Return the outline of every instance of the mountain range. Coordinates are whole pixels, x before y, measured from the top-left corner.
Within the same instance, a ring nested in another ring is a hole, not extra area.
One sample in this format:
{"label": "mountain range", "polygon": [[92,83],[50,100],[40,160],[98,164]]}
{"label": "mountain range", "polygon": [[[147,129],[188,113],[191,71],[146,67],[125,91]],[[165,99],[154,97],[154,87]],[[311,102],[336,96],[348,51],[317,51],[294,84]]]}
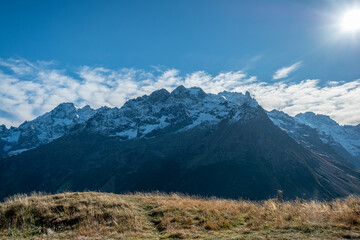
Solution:
{"label": "mountain range", "polygon": [[341,126],[328,116],[307,112],[292,117],[283,112],[275,110],[266,112],[248,92],[244,94],[226,91],[216,94],[210,94],[197,87],[187,88],[180,86],[170,93],[164,89],[128,101],[120,108],[103,107],[95,110],[88,106],[80,108],[71,103],[62,103],[51,111],[31,121],[27,121],[18,127],[5,128],[4,124],[0,126],[0,198],[19,193],[35,191],[59,192],[67,190],[77,191],[88,190],[106,191],[119,193],[131,191],[154,191],[177,192],[231,198],[263,199],[275,196],[277,190],[283,190],[285,198],[293,199],[297,198],[326,199],[360,193],[360,126]]}

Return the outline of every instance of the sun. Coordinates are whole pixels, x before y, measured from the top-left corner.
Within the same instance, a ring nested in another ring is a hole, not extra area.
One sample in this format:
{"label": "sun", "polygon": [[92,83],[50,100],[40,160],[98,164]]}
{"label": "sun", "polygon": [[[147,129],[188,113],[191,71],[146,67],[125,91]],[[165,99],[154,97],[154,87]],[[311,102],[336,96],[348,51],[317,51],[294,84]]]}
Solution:
{"label": "sun", "polygon": [[360,8],[356,8],[356,9],[349,10],[343,14],[343,15],[340,21],[340,27],[342,31],[347,32],[356,32],[360,31]]}

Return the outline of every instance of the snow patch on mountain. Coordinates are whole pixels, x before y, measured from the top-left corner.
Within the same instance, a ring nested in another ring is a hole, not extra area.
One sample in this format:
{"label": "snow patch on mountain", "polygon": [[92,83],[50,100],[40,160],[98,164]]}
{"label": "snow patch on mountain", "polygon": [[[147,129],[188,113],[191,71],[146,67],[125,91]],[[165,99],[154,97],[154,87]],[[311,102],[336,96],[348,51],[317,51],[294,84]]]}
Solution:
{"label": "snow patch on mountain", "polygon": [[[199,87],[186,88],[180,85],[170,93],[164,89],[157,90],[150,94],[127,101],[121,108],[102,107],[94,111],[89,105],[79,109],[72,103],[62,103],[51,111],[31,121],[26,121],[17,128],[12,127],[8,130],[5,125],[0,125],[0,155],[5,156],[17,154],[50,142],[63,136],[68,133],[76,126],[80,124],[86,130],[98,133],[102,135],[116,138],[123,141],[139,138],[151,138],[163,132],[168,133],[186,131],[196,127],[209,127],[217,125],[222,121],[234,122],[252,120],[258,113],[258,102],[251,97],[249,91],[244,94],[224,91],[217,94],[207,94]],[[324,115],[317,115],[313,113],[305,113],[292,117],[280,111],[274,110],[267,114],[275,125],[282,129],[299,143],[314,150],[313,134],[313,128],[322,142],[329,145],[338,152],[344,151],[360,159],[360,126],[341,126],[329,117]]]}
{"label": "snow patch on mountain", "polygon": [[325,115],[317,114],[310,112],[305,112],[307,113],[302,113],[295,116],[295,119],[300,123],[305,124],[315,129],[323,136],[322,140],[327,143],[328,139],[326,136],[329,136],[344,147],[348,152],[354,156],[360,157],[360,132],[358,131],[356,126],[341,126],[336,122],[329,117]]}
{"label": "snow patch on mountain", "polygon": [[125,140],[144,137],[149,138],[155,136],[157,132],[160,132],[165,129],[169,132],[174,132],[185,131],[204,124],[217,125],[221,120],[234,118],[241,119],[244,105],[248,108],[255,108],[259,106],[257,102],[251,97],[249,93],[245,94],[229,92],[222,92],[218,94],[206,94],[202,89],[197,87],[187,88],[183,86],[179,86],[170,93],[164,89],[158,90],[149,95],[145,95],[128,101],[120,109],[116,108],[107,108],[98,112],[94,117],[90,119],[87,125],[87,130],[92,131],[109,136],[118,136]]}
{"label": "snow patch on mountain", "polygon": [[81,108],[76,107],[73,103],[62,103],[51,111],[31,121],[26,121],[17,128],[11,127],[13,128],[7,129],[1,126],[0,137],[1,137],[0,144],[2,147],[2,156],[17,154],[36,147],[50,142],[66,134],[77,124],[84,124],[88,119],[94,115],[95,111],[88,106]]}
{"label": "snow patch on mountain", "polygon": [[[312,151],[322,155],[326,154],[328,158],[332,156],[336,159],[336,154],[358,168],[360,168],[360,156],[359,151],[360,131],[357,130],[357,126],[341,126],[328,116],[315,114],[309,112],[292,117],[281,111],[273,110],[267,114],[274,124],[286,132],[290,136],[300,144]],[[329,152],[329,148],[333,150]],[[328,148],[326,151],[326,145]]]}
{"label": "snow patch on mountain", "polygon": [[216,94],[206,94],[202,89],[197,87],[187,88],[183,86],[179,86],[170,93],[164,89],[157,90],[150,94],[127,101],[121,108],[116,108],[102,107],[96,110],[91,109],[89,105],[82,108],[77,107],[72,103],[62,103],[51,111],[31,121],[26,121],[17,128],[13,128],[8,129],[3,125],[0,126],[0,149],[2,156],[17,154],[50,142],[63,136],[71,131],[76,125],[81,124],[86,130],[98,133],[103,135],[117,138],[122,141],[138,138],[152,138],[162,131],[173,132],[186,131],[195,127],[203,126],[215,125],[226,119],[232,121],[246,120],[252,117],[249,110],[251,108],[255,109],[259,106],[255,99],[251,98],[249,93],[244,94],[226,91]]}

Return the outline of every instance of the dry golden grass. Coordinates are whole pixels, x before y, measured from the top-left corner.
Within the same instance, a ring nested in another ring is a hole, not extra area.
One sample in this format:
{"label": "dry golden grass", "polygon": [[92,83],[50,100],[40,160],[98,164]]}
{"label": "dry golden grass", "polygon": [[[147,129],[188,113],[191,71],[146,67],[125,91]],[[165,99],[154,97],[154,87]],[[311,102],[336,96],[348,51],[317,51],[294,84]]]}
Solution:
{"label": "dry golden grass", "polygon": [[37,194],[29,196],[23,195],[17,195],[7,200],[0,205],[0,229],[11,234],[13,230],[15,234],[19,234],[17,230],[21,230],[20,233],[24,233],[30,235],[35,235],[49,232],[47,231],[62,232],[68,230],[75,230],[80,235],[93,235],[105,230],[106,233],[113,232],[119,233],[132,231],[137,232],[142,231],[143,227],[146,225],[136,212],[136,208],[132,202],[124,200],[120,195],[110,194],[104,194],[92,192],[86,193],[66,193],[42,196]]}
{"label": "dry golden grass", "polygon": [[353,196],[328,202],[304,201],[279,202],[273,199],[261,202],[227,200],[214,198],[206,199],[176,194],[169,195],[156,193],[150,194],[137,194],[119,195],[107,193],[87,192],[83,193],[64,193],[53,195],[47,195],[35,194],[30,196],[22,195],[15,196],[0,204],[0,238],[33,238],[74,239],[159,239],[164,238],[207,239],[311,239],[360,239],[360,198]]}

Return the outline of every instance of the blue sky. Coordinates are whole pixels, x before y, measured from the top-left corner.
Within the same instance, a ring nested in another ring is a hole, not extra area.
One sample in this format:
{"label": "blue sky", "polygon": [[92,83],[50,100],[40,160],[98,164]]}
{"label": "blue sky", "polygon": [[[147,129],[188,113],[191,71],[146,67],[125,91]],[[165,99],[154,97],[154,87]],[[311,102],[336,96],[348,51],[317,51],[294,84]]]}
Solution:
{"label": "blue sky", "polygon": [[[284,84],[288,88],[293,85],[300,86],[305,81],[316,81],[314,89],[323,90],[330,86],[338,87],[348,83],[348,91],[352,91],[351,84],[357,87],[357,82],[360,77],[360,33],[342,33],[337,25],[343,12],[360,5],[359,1],[309,0],[296,1],[292,0],[244,0],[240,1],[228,0],[168,0],[94,1],[88,0],[36,1],[1,0],[0,5],[0,82],[6,91],[0,95],[0,121],[8,125],[17,125],[26,119],[34,117],[49,110],[61,101],[73,101],[80,105],[87,103],[96,107],[101,105],[118,106],[130,97],[147,93],[157,87],[172,88],[176,83],[186,82],[187,77],[202,72],[216,81],[216,77],[228,73],[228,78],[239,72],[247,76],[236,79],[234,85],[229,85],[226,79],[222,86],[218,85],[205,87],[210,93],[219,90],[244,90],[246,87],[239,88],[239,83],[258,84],[256,89],[248,87],[256,98],[261,99],[259,87],[264,84],[269,87]],[[86,71],[102,75],[102,83],[110,88],[101,94],[96,92],[96,87],[92,88],[94,97],[79,96],[89,75],[80,75]],[[356,124],[360,122],[360,118],[343,119],[350,114],[349,109],[325,107],[319,108],[317,104],[312,110],[332,116],[341,123]],[[137,86],[134,91],[119,91],[109,86],[109,81],[124,82],[123,76],[116,79],[112,76],[131,70],[137,72],[130,81]],[[309,105],[295,106],[293,102],[287,105],[286,99],[280,99],[274,104],[269,97],[258,102],[271,108],[278,108],[292,114],[309,109]],[[37,84],[47,93],[51,95],[60,90],[65,92],[49,103],[42,94],[27,88],[30,83]],[[78,84],[78,88],[55,79],[51,82],[43,80],[48,75],[71,79]],[[179,79],[160,84],[162,77],[170,72]],[[111,92],[116,93],[120,100],[112,102],[102,95]],[[144,86],[144,76],[153,80],[152,86]],[[24,96],[20,99],[9,93],[18,94],[21,89]],[[355,109],[360,107],[353,98],[355,106],[350,106]],[[190,82],[201,86],[205,82]],[[351,103],[336,102],[337,106]],[[256,77],[256,81],[248,80]]]}
{"label": "blue sky", "polygon": [[2,0],[0,4],[0,53],[2,58],[20,56],[29,60],[55,60],[62,64],[73,66],[86,65],[97,65],[112,68],[132,67],[145,69],[154,65],[180,69],[184,72],[204,70],[214,74],[221,71],[238,70],[248,66],[250,60],[258,57],[258,61],[253,64],[251,71],[266,81],[276,69],[302,60],[305,66],[295,75],[301,78],[318,78],[332,80],[351,80],[360,76],[360,45],[358,41],[354,43],[344,36],[340,41],[330,42],[333,34],[329,27],[341,8],[348,5],[350,1],[313,1],[255,0],[230,1],[197,0],[113,1],[81,1],[75,0],[65,1],[32,1]]}

